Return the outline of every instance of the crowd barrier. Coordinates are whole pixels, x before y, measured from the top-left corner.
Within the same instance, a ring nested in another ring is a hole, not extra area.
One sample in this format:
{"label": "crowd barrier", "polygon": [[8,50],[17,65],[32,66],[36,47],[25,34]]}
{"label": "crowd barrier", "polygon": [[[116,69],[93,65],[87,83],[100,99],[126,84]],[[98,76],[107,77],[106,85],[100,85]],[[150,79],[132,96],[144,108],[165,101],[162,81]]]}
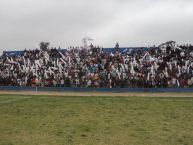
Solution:
{"label": "crowd barrier", "polygon": [[193,94],[193,88],[71,88],[53,87],[22,87],[4,86],[0,86],[0,91],[32,91],[37,92],[35,91],[42,92],[112,92],[116,93],[127,92],[192,92]]}

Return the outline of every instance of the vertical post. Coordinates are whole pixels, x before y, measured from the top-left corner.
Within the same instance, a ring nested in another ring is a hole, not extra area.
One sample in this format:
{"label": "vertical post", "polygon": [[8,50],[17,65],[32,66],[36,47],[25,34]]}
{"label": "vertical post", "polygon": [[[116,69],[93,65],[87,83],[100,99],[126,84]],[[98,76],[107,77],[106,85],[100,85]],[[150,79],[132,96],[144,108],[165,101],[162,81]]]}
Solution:
{"label": "vertical post", "polygon": [[36,95],[38,91],[37,85],[36,86]]}

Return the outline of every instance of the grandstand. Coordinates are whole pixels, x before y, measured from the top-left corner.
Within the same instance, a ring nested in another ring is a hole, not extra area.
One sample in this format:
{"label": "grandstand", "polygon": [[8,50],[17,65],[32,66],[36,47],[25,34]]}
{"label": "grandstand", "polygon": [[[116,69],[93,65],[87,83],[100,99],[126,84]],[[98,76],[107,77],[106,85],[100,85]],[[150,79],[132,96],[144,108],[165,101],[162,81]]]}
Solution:
{"label": "grandstand", "polygon": [[132,47],[120,48],[118,43],[115,48],[100,48],[92,45],[88,48],[80,47],[71,47],[67,49],[48,48],[49,43],[42,42],[42,46],[40,46],[40,50],[36,49],[32,50],[16,51],[5,51],[0,60],[0,85],[5,86],[26,86],[49,87],[96,88],[177,88],[193,88],[193,45],[188,45],[178,46],[175,41],[170,41],[160,45],[159,47]]}

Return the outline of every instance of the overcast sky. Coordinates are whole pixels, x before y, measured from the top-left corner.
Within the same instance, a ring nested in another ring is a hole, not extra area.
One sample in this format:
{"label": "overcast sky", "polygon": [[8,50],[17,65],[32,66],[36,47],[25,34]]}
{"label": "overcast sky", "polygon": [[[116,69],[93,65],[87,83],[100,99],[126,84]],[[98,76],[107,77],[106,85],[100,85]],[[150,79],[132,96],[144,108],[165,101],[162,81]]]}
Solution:
{"label": "overcast sky", "polygon": [[115,43],[119,42],[120,46],[145,46],[162,43],[168,40],[174,40],[181,44],[182,43],[193,43],[193,0],[0,0],[0,50],[23,50],[24,48],[31,49],[37,47],[40,41],[45,41],[50,42],[51,46],[60,46],[63,48],[73,45],[73,46],[82,45],[81,40],[83,37],[88,36],[94,39],[94,44],[106,47],[114,47]]}

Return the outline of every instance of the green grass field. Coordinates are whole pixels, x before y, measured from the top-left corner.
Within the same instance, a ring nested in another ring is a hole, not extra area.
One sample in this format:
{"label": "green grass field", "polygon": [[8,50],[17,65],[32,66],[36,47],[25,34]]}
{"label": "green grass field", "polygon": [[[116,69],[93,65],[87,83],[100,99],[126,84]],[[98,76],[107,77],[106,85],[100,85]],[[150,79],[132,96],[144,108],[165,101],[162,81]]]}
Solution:
{"label": "green grass field", "polygon": [[0,95],[0,145],[193,145],[193,98],[159,98],[137,97],[65,97],[43,96],[29,96],[7,95]]}

